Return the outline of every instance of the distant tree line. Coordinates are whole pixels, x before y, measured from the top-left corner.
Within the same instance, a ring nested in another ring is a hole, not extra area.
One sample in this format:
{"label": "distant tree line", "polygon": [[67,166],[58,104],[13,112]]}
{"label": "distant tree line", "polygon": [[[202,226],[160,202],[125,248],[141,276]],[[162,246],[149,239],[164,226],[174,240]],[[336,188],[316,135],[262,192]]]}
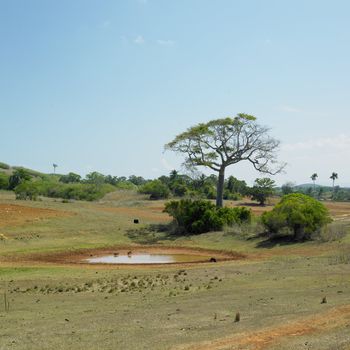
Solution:
{"label": "distant tree line", "polygon": [[[153,180],[146,179],[141,176],[133,175],[128,177],[120,176],[104,175],[95,171],[88,174],[84,177],[73,172],[64,175],[54,174],[45,174],[19,167],[13,170],[11,175],[0,171],[0,189],[15,191],[18,199],[36,199],[39,195],[55,198],[85,200],[90,201],[100,199],[107,193],[120,189],[130,189],[148,195],[150,199],[165,199],[174,197],[187,198],[208,199],[212,200],[216,198],[218,176],[213,174],[208,176],[200,173],[190,176],[186,174],[181,174],[174,169],[168,176],[163,175]],[[224,200],[239,200],[247,196],[256,201],[261,205],[265,205],[270,196],[280,196],[292,193],[302,193],[319,200],[330,199],[341,201],[350,200],[350,189],[334,186],[330,187],[317,185],[297,186],[290,182],[286,183],[280,187],[276,186],[274,180],[267,178],[257,178],[251,187],[244,181],[230,175],[224,182],[223,195]]]}
{"label": "distant tree line", "polygon": [[[210,175],[198,174],[192,177],[185,174],[181,174],[175,170],[171,171],[168,176],[163,175],[156,179],[152,180],[146,179],[141,176],[133,175],[128,177],[120,176],[104,175],[95,171],[88,174],[84,178],[79,174],[72,172],[64,175],[54,174],[44,174],[23,168],[15,168],[10,175],[0,171],[0,189],[10,190],[15,191],[18,199],[36,199],[39,195],[56,198],[86,200],[95,200],[103,197],[106,193],[114,191],[117,189],[131,189],[143,194],[149,195],[150,199],[166,199],[170,197],[186,197],[206,199],[215,199],[217,183],[218,179],[216,175]],[[224,185],[223,198],[227,200],[238,200],[245,196],[249,196],[256,200],[261,204],[265,204],[267,198],[274,193],[274,181],[267,178],[257,179],[253,187],[249,187],[244,180],[240,180],[232,175],[225,180]]]}

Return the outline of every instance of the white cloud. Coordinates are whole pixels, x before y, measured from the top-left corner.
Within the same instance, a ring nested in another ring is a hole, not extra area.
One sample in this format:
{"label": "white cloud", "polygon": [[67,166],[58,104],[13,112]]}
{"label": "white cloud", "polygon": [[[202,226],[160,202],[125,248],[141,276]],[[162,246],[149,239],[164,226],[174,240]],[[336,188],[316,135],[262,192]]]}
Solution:
{"label": "white cloud", "polygon": [[350,136],[343,134],[339,134],[341,135],[331,137],[317,138],[299,142],[282,145],[281,149],[288,152],[303,151],[308,151],[308,150],[320,152],[320,151],[329,153],[333,152],[337,154],[340,152],[346,152],[350,155]]}
{"label": "white cloud", "polygon": [[174,45],[175,42],[172,40],[166,40],[158,39],[157,42],[159,45],[164,46],[170,46]]}
{"label": "white cloud", "polygon": [[349,183],[350,175],[350,169],[347,165],[347,160],[350,154],[350,135],[342,134],[324,137],[312,138],[293,143],[286,144],[282,144],[279,158],[288,163],[286,170],[287,174],[278,176],[280,184],[287,179],[299,183],[303,183],[310,182],[310,175],[315,172],[320,176],[318,180],[320,184],[329,185],[329,177],[332,171],[338,172],[340,180],[339,185],[344,185]]}
{"label": "white cloud", "polygon": [[283,105],[279,107],[280,110],[284,112],[291,113],[296,113],[301,112],[301,110],[295,107],[287,105]]}
{"label": "white cloud", "polygon": [[144,44],[145,42],[145,40],[142,35],[138,35],[134,40],[134,43],[140,45]]}

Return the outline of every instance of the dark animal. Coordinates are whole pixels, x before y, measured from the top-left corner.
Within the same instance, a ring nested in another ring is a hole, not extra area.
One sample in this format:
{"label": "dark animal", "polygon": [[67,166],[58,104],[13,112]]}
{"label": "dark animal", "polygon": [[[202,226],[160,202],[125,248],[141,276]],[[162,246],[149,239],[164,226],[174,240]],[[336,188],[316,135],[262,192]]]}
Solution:
{"label": "dark animal", "polygon": [[216,258],[212,257],[210,258],[210,262],[217,262]]}
{"label": "dark animal", "polygon": [[134,224],[138,224],[139,223],[139,219],[134,219],[133,223],[134,221]]}

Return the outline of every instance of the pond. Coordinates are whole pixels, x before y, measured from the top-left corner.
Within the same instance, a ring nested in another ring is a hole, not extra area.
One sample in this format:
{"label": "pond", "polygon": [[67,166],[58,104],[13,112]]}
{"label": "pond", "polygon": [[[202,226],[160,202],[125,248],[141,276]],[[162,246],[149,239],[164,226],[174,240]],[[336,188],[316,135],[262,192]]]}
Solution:
{"label": "pond", "polygon": [[211,257],[207,256],[200,255],[178,254],[160,254],[140,253],[130,254],[113,254],[101,256],[97,256],[86,259],[87,262],[94,264],[102,263],[103,264],[161,264],[178,263],[182,263],[210,261]]}

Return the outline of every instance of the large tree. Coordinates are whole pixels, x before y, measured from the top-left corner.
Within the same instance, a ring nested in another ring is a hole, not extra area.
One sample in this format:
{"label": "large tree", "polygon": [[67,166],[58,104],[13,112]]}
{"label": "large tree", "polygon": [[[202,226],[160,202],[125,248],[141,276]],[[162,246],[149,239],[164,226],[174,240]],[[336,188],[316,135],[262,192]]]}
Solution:
{"label": "large tree", "polygon": [[184,165],[188,167],[193,167],[202,166],[207,167],[219,173],[217,187],[217,193],[216,204],[219,208],[223,206],[223,196],[225,173],[227,167],[242,161],[249,161],[257,171],[273,175],[279,173],[285,165],[277,163],[276,156],[276,152],[279,146],[279,141],[268,135],[269,128],[259,125],[254,116],[245,114],[238,114],[237,117],[212,120],[207,123],[201,123],[190,128],[186,131],[176,136],[174,140],[165,145],[165,150],[166,148],[186,155]]}

